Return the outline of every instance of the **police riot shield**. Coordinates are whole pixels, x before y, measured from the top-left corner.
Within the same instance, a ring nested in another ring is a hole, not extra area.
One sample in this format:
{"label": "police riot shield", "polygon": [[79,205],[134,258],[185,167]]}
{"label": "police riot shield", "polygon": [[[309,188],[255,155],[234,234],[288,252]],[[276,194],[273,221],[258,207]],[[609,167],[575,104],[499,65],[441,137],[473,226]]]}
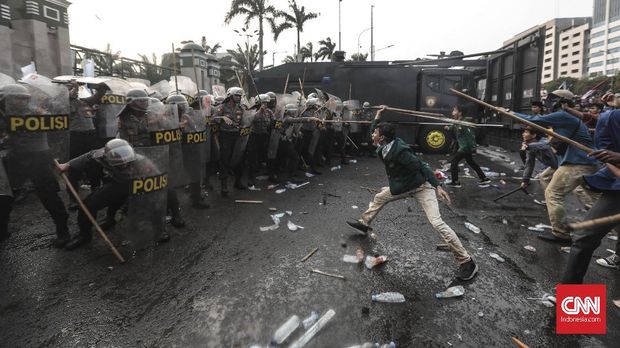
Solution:
{"label": "police riot shield", "polygon": [[[62,86],[51,86],[44,91],[37,87],[30,85],[18,85],[14,84],[3,86],[4,100],[4,111],[6,118],[7,147],[8,151],[6,161],[8,178],[12,188],[21,188],[27,179],[31,179],[36,186],[49,190],[59,190],[58,182],[53,170],[53,157],[66,160],[68,156],[68,126],[69,122],[68,113],[68,90]],[[53,137],[55,142],[51,148],[49,139]]]}
{"label": "police riot shield", "polygon": [[185,182],[184,177],[185,175],[183,167],[183,154],[181,146],[182,135],[179,125],[178,109],[177,105],[169,105],[158,102],[150,104],[147,110],[148,128],[151,146],[163,146],[167,148],[169,153],[168,160],[169,165],[168,176],[168,186],[172,188],[182,186]]}
{"label": "police riot shield", "polygon": [[205,158],[207,140],[205,118],[200,110],[189,110],[191,111],[181,117],[182,141],[183,160],[186,182],[191,183],[200,183],[206,163],[206,156]]}
{"label": "police riot shield", "polygon": [[0,155],[0,196],[7,196],[11,197],[13,196],[11,186],[9,182],[9,178],[6,170],[5,169],[4,162],[3,160],[4,156],[1,152]]}
{"label": "police riot shield", "polygon": [[[325,123],[319,122],[316,127],[313,131],[308,150],[308,153],[312,156],[315,154],[322,131],[324,131],[325,127]],[[324,120],[330,118],[328,116],[331,111],[325,108],[321,108],[315,113],[315,117],[320,118],[318,119]]]}
{"label": "police riot shield", "polygon": [[268,148],[267,158],[271,160],[276,159],[279,148],[279,144],[284,135],[284,124],[283,120],[286,101],[279,98],[276,100],[278,101],[274,111],[274,120],[272,123],[272,130],[271,130]]}
{"label": "police riot shield", "polygon": [[118,130],[118,121],[117,116],[125,106],[127,92],[131,89],[131,85],[122,80],[114,79],[110,79],[102,83],[108,88],[106,92],[101,98],[96,108],[95,122],[95,126],[97,130],[98,137],[101,139],[108,139],[116,137]]}
{"label": "police riot shield", "polygon": [[240,135],[237,140],[234,146],[233,151],[231,162],[231,166],[235,167],[241,164],[244,157],[246,148],[249,138],[251,131],[251,126],[253,122],[256,110],[244,110],[240,123]]}
{"label": "police riot shield", "polygon": [[152,245],[165,233],[165,222],[167,202],[168,175],[169,163],[168,158],[169,154],[167,146],[134,147],[137,158],[130,166],[130,192],[127,202],[127,214],[119,226],[123,231],[124,236],[134,250],[143,249]]}
{"label": "police riot shield", "polygon": [[157,92],[164,98],[165,98],[171,93],[175,90],[170,86],[169,81],[166,80],[162,80],[150,86],[148,89],[149,95],[153,92]]}
{"label": "police riot shield", "polygon": [[[343,102],[343,120],[348,121],[359,121],[359,115],[361,111],[361,104],[359,100],[348,100]],[[350,123],[349,129],[351,133],[359,133],[361,129],[359,123]]]}

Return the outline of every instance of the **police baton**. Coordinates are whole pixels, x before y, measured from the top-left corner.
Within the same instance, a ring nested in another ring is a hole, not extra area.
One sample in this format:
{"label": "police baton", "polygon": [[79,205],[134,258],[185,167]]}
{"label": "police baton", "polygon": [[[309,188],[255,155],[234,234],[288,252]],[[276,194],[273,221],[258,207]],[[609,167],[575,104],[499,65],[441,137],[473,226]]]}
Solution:
{"label": "police baton", "polygon": [[54,163],[65,183],[83,211],[90,221],[95,227],[97,231],[100,235],[102,239],[106,242],[111,249],[113,253],[116,257],[121,263],[125,263],[125,260],[119,252],[114,246],[111,242],[107,236],[98,224],[96,220],[91,213],[87,208],[81,199],[74,187],[69,180],[65,173],[60,172],[60,166],[58,161],[54,158]]}
{"label": "police baton", "polygon": [[508,192],[494,199],[493,201],[496,202],[501,199],[513,194],[516,192],[521,191],[523,191],[525,194],[530,195],[529,192],[526,191],[526,189],[520,186],[515,189]]}

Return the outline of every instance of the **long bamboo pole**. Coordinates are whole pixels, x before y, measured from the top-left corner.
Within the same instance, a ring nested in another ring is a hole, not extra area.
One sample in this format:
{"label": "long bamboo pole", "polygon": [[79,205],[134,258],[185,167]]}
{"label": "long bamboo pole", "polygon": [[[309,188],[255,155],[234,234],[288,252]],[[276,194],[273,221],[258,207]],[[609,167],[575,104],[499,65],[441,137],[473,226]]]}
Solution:
{"label": "long bamboo pole", "polygon": [[594,152],[593,150],[585,145],[566,137],[556,133],[548,129],[530,121],[523,119],[516,115],[511,112],[508,112],[503,109],[487,103],[476,98],[461,92],[454,89],[450,89],[453,93],[461,97],[468,99],[493,110],[500,113],[504,115],[512,118],[519,122],[527,125],[537,130],[575,147],[579,149],[588,153]]}
{"label": "long bamboo pole", "polygon": [[414,110],[410,110],[397,108],[393,108],[386,105],[385,110],[392,111],[406,115],[417,116],[417,117],[431,119],[449,123],[462,125],[469,127],[477,127],[478,124],[465,121],[457,120],[445,117],[443,115],[439,116],[427,115],[428,114],[418,112]]}
{"label": "long bamboo pole", "polygon": [[579,230],[597,226],[602,225],[611,224],[615,224],[620,223],[620,214],[615,214],[617,215],[613,215],[595,219],[583,221],[581,222],[568,224],[568,227],[573,230]]}
{"label": "long bamboo pole", "polygon": [[[90,221],[95,227],[97,231],[101,237],[108,245],[116,257],[121,263],[125,263],[125,259],[114,246],[98,224],[96,220],[81,199],[79,195],[65,173],[60,172],[60,174],[71,193],[74,197],[78,203],[80,207]],[[54,163],[57,168],[60,168],[58,161],[54,158]]]}
{"label": "long bamboo pole", "polygon": [[287,74],[287,77],[285,82],[283,94],[286,94],[287,89],[289,80],[290,74]]}

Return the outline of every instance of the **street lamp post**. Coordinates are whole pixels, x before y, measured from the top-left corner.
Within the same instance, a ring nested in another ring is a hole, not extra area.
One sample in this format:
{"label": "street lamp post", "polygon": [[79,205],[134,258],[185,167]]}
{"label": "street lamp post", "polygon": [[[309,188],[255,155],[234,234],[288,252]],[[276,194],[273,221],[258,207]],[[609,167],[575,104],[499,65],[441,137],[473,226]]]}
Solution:
{"label": "street lamp post", "polygon": [[341,35],[341,4],[342,0],[339,0],[338,8],[338,12],[339,16],[338,15],[339,33],[339,37],[338,41],[339,51],[341,51],[341,44],[342,40]]}
{"label": "street lamp post", "polygon": [[365,32],[372,29],[372,27],[370,27],[365,29],[358,35],[358,39],[357,46],[358,48],[357,53],[359,57],[360,51],[360,46],[361,48],[360,43],[361,35]]}
{"label": "street lamp post", "polygon": [[392,44],[387,46],[386,46],[379,49],[375,50],[374,54],[375,53],[376,56],[376,53],[382,50],[388,49],[395,46],[396,45]]}

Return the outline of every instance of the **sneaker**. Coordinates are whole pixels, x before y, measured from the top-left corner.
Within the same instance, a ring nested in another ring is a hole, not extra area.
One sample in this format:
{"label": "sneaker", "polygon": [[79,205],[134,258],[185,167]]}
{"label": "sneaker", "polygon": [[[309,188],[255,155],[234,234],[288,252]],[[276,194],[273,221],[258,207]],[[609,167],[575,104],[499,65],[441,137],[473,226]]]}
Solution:
{"label": "sneaker", "polygon": [[617,254],[613,254],[609,256],[604,258],[600,258],[596,260],[596,263],[603,267],[615,269],[620,269],[620,258]]}
{"label": "sneaker", "polygon": [[545,231],[540,233],[537,237],[540,239],[556,242],[568,244],[570,244],[572,239],[571,236],[566,234],[555,231],[554,231],[545,230]]}
{"label": "sneaker", "polygon": [[354,221],[347,221],[348,225],[359,233],[364,234],[362,235],[367,235],[368,231],[373,229],[371,227],[365,224],[358,220]]}
{"label": "sneaker", "polygon": [[455,188],[461,188],[462,186],[460,182],[458,181],[454,182],[450,181],[446,183],[447,186]]}
{"label": "sneaker", "polygon": [[478,267],[476,263],[475,263],[472,258],[471,260],[461,265],[460,265],[458,273],[457,278],[464,281],[471,280],[476,275],[478,271]]}
{"label": "sneaker", "polygon": [[491,182],[492,181],[488,178],[484,178],[479,181],[479,185],[489,185]]}

